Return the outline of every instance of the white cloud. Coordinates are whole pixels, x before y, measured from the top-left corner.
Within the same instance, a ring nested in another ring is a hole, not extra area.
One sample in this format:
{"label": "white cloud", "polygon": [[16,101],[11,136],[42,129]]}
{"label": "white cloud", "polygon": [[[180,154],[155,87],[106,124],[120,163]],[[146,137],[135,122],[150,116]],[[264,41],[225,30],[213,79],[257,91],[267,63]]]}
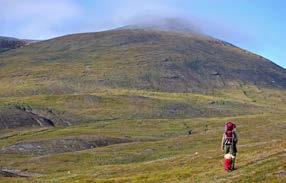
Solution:
{"label": "white cloud", "polygon": [[238,40],[245,41],[251,40],[250,37],[236,28],[217,23],[206,20],[193,16],[189,8],[187,12],[179,5],[180,1],[172,0],[96,0],[90,1],[68,0],[0,0],[0,35],[31,39],[45,39],[71,33],[86,32],[92,32],[104,30],[135,23],[139,23],[145,20],[149,20],[154,17],[181,18],[188,20],[199,29],[207,33],[216,37],[235,42]]}
{"label": "white cloud", "polygon": [[115,11],[113,13],[113,21],[116,22],[120,23],[125,22],[130,20],[130,18],[138,17],[142,17],[142,15],[149,16],[168,16],[168,15],[173,17],[182,14],[182,10],[177,8],[174,4],[175,1],[165,0],[146,0],[142,1],[126,0],[122,0],[117,6]]}
{"label": "white cloud", "polygon": [[7,34],[12,30],[17,36],[25,38],[36,38],[41,39],[51,37],[58,35],[58,32],[54,30],[57,25],[64,24],[68,21],[73,19],[81,14],[81,10],[79,6],[70,0],[51,0],[47,1],[37,0],[0,0],[0,14],[1,34]]}
{"label": "white cloud", "polygon": [[176,1],[172,0],[146,0],[142,1],[132,0],[107,0],[101,1],[97,0],[91,1],[65,0],[0,0],[0,23],[1,27],[0,31],[0,35],[31,39],[45,39],[71,33],[84,32],[91,32],[104,30],[126,25],[127,24],[136,22],[136,19],[142,19],[148,17],[182,17],[183,11],[176,6]]}

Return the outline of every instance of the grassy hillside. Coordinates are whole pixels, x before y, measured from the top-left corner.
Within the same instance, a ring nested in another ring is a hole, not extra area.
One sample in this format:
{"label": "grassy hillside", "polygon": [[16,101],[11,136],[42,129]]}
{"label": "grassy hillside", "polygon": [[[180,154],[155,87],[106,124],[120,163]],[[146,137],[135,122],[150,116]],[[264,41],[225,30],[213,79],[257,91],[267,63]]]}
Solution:
{"label": "grassy hillside", "polygon": [[[40,42],[0,53],[0,182],[286,182],[285,155],[286,143],[286,71],[268,60],[222,41],[196,33],[159,31],[155,30],[121,30],[71,35]],[[223,170],[223,153],[219,148],[224,124],[230,120],[237,124],[239,136],[238,170],[228,173]],[[7,177],[7,169],[16,172],[16,177]],[[27,179],[19,175],[31,175]]]}
{"label": "grassy hillside", "polygon": [[[98,92],[87,95],[56,95],[21,97],[2,97],[0,101],[2,106],[11,105],[15,102],[28,104],[32,106],[54,106],[56,110],[66,110],[80,118],[87,118],[85,123],[65,127],[33,128],[11,129],[1,130],[0,144],[2,148],[0,161],[2,167],[42,174],[38,177],[26,178],[0,178],[1,182],[95,182],[230,182],[282,182],[286,181],[285,152],[286,98],[285,91],[262,89],[248,86],[239,90],[221,90],[212,95],[177,93],[153,92],[138,90],[124,90],[112,89]],[[238,168],[235,172],[227,173],[223,170],[222,160],[223,156],[220,150],[220,141],[224,123],[229,120],[233,120],[238,126],[239,139]],[[65,139],[84,139],[89,142],[99,137],[104,139],[111,145],[86,148],[80,151],[72,152],[77,147],[82,147],[81,141],[74,141],[74,146],[68,146]],[[202,114],[191,113],[187,107],[170,116],[164,114],[170,114],[167,108],[170,102],[188,105],[201,110]],[[40,142],[37,148],[33,147],[22,150],[17,149],[17,144],[31,145],[36,142]],[[55,149],[47,154],[38,153],[37,149]],[[112,141],[107,141],[111,138],[124,139],[128,141]],[[54,150],[59,147],[67,149],[65,153]],[[12,145],[15,151],[2,151]],[[194,132],[191,136],[187,134],[190,129]],[[53,140],[64,143],[55,144]],[[226,113],[223,116],[220,112]]]}
{"label": "grassy hillside", "polygon": [[101,89],[108,88],[142,89],[152,91],[185,92],[212,92],[212,88],[234,88],[244,84],[249,84],[266,87],[286,88],[286,70],[259,56],[233,46],[229,44],[203,35],[146,30],[116,30],[103,32],[71,35],[35,43],[25,47],[0,54],[0,82],[0,96],[25,96],[41,94],[54,94],[90,92],[96,92]]}

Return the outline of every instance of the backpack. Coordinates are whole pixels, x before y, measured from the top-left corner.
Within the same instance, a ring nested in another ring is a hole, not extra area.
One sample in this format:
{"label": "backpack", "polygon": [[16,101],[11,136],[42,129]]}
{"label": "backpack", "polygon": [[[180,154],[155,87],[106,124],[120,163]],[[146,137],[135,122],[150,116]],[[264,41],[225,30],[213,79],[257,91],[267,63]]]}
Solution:
{"label": "backpack", "polygon": [[236,158],[231,154],[229,153],[225,155],[224,158],[224,166],[226,171],[231,171],[232,169],[232,165],[234,160],[232,159]]}
{"label": "backpack", "polygon": [[232,145],[234,141],[235,143],[236,139],[235,134],[236,125],[231,122],[229,122],[225,124],[225,131],[224,133],[225,145]]}

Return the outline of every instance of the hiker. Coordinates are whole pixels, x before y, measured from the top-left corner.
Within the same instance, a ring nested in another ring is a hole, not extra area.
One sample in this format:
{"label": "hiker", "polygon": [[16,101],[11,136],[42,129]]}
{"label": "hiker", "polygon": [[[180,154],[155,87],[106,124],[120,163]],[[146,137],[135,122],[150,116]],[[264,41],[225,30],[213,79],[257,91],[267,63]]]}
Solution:
{"label": "hiker", "polygon": [[235,170],[235,162],[237,150],[237,148],[236,146],[238,141],[238,137],[236,131],[236,126],[235,124],[231,122],[227,122],[225,125],[224,133],[223,133],[221,146],[222,152],[223,150],[225,154],[231,154],[233,157],[231,163],[231,170]]}

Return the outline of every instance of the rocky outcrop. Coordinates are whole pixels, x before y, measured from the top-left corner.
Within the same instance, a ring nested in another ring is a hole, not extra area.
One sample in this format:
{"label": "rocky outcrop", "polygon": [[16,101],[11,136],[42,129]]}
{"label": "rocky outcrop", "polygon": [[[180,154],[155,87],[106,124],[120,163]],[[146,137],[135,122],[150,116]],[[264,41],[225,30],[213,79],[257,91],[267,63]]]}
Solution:
{"label": "rocky outcrop", "polygon": [[51,107],[45,108],[36,108],[29,106],[31,105],[23,104],[19,104],[15,105],[16,108],[32,115],[37,116],[45,120],[45,121],[49,121],[52,122],[52,126],[69,126],[73,123],[75,123],[75,121],[70,121],[66,119],[65,118],[65,117],[57,112],[52,108]]}
{"label": "rocky outcrop", "polygon": [[13,38],[8,37],[4,37],[0,36],[0,52],[6,51],[8,50],[17,48],[22,47],[29,44],[34,41],[28,40],[24,40]]}
{"label": "rocky outcrop", "polygon": [[16,108],[2,108],[0,111],[0,129],[4,129],[4,128],[8,129],[10,128],[29,127],[37,127],[54,126],[54,124],[51,120],[44,117],[39,116],[35,114],[29,113],[22,110],[20,110]]}
{"label": "rocky outcrop", "polygon": [[32,108],[32,107],[28,105],[24,105],[20,104],[22,105],[16,105],[5,107],[0,107],[0,129],[24,128],[29,127],[46,127],[63,126],[67,126],[71,125],[71,122],[70,122],[59,115],[56,114],[53,109],[50,108],[46,109],[40,109]]}
{"label": "rocky outcrop", "polygon": [[1,176],[4,177],[30,177],[41,176],[41,174],[35,173],[25,172],[20,170],[10,169],[5,168],[1,168],[0,171],[0,178]]}

